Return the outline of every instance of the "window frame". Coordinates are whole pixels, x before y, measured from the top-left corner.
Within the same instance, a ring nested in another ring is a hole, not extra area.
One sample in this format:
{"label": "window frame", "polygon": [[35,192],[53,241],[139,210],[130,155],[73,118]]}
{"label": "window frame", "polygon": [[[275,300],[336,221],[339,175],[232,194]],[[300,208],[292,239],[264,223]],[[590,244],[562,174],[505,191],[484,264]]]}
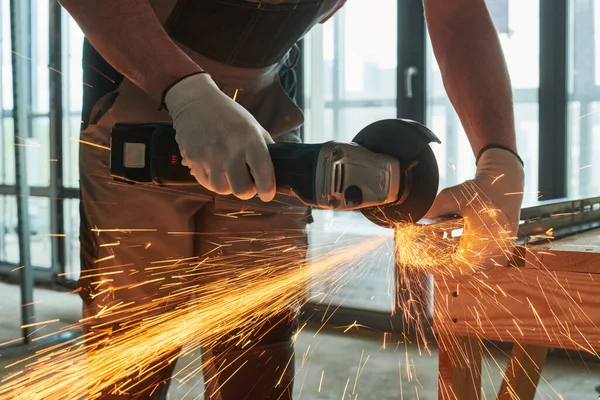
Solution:
{"label": "window frame", "polygon": [[[57,283],[72,289],[75,282],[62,277],[66,271],[66,242],[64,236],[64,227],[65,221],[63,199],[79,199],[79,189],[63,186],[62,162],[50,162],[50,186],[31,186],[21,187],[18,182],[11,184],[0,184],[0,195],[17,197],[17,202],[27,209],[27,201],[22,201],[30,196],[50,199],[51,256],[51,267],[47,268],[33,265],[31,269],[36,283],[47,285]],[[49,12],[49,29],[48,33],[49,43],[49,113],[33,113],[31,106],[33,84],[17,86],[13,84],[14,96],[25,108],[19,118],[25,120],[21,124],[21,131],[30,131],[34,118],[48,117],[50,121],[50,159],[62,160],[63,138],[63,112],[62,85],[63,81],[62,68],[62,8],[57,1],[50,1]],[[20,54],[31,54],[32,48],[31,1],[11,0],[11,14],[17,13],[17,19],[14,24],[11,17],[11,35],[23,44]],[[12,63],[13,69],[13,77],[18,76],[25,82],[32,82],[33,76],[31,64],[23,62],[18,56],[13,55]],[[11,281],[18,281],[20,277],[11,272],[24,262],[14,263],[0,261],[0,275]],[[26,252],[20,260],[30,260],[31,246],[30,234],[19,236],[20,247]],[[10,110],[3,110],[3,116],[11,116]],[[19,180],[26,179],[22,173]],[[14,119],[19,119],[16,114]]]}
{"label": "window frame", "polygon": [[[539,107],[539,154],[539,165],[545,166],[538,169],[539,189],[545,200],[567,197],[568,166],[569,160],[567,154],[569,131],[567,124],[569,96],[568,89],[569,68],[569,27],[570,9],[568,0],[540,0],[540,80],[539,89],[519,89],[514,91],[514,103],[538,101]],[[424,123],[427,119],[426,27],[422,3],[397,0],[397,43],[398,49],[397,72],[397,94],[395,102],[398,117],[412,119]],[[32,268],[35,282],[43,284],[59,283],[72,287],[74,282],[62,277],[66,270],[66,240],[60,235],[64,234],[65,218],[63,199],[79,199],[79,189],[63,186],[62,163],[51,163],[50,187],[25,187],[21,184],[0,184],[0,195],[17,196],[22,207],[26,207],[24,195],[51,198],[51,230],[59,236],[52,236],[52,268]],[[50,158],[62,159],[63,145],[63,75],[52,70],[60,71],[62,66],[62,53],[61,30],[64,22],[60,4],[54,0],[50,0],[49,46],[50,106]],[[12,36],[31,47],[31,18],[22,18],[11,25]],[[347,106],[368,107],[380,107],[387,104],[392,105],[394,100],[340,100],[335,105],[328,101],[326,105],[338,110]],[[299,81],[297,88],[298,103],[302,106],[304,102],[304,90],[303,51],[296,67]],[[12,55],[13,68],[19,65],[21,78],[31,83],[31,67]],[[13,84],[16,98],[26,105],[31,98],[31,88]],[[18,265],[0,262],[0,275],[9,279],[17,279],[17,275],[11,272]],[[29,252],[31,241],[29,235],[20,235],[21,247]],[[19,3],[28,3],[19,12],[31,11],[31,1],[10,0],[13,8]],[[21,114],[29,125],[36,116],[30,111]],[[407,75],[410,68],[416,68],[416,73],[408,83]],[[408,84],[412,84],[412,96],[406,96]],[[2,110],[2,117],[11,115],[11,110]],[[594,88],[600,102],[600,85]],[[373,326],[381,325],[374,321]]]}

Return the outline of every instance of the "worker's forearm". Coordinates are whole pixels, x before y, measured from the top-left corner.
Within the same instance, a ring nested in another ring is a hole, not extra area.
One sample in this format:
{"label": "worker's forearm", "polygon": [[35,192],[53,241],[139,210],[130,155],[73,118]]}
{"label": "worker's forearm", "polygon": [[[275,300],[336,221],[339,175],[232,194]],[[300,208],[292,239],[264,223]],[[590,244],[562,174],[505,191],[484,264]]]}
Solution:
{"label": "worker's forearm", "polygon": [[60,0],[61,4],[74,18],[90,42],[103,57],[118,71],[158,101],[164,89],[180,77],[201,70],[168,36],[147,0],[87,0]]}
{"label": "worker's forearm", "polygon": [[516,144],[511,83],[499,39],[483,0],[457,1],[466,5],[463,10],[458,6],[446,13],[433,9],[435,1],[425,2],[425,11],[434,52],[440,68],[445,88],[467,134],[474,153],[478,154],[481,148],[488,144],[498,144],[506,146],[516,151]]}

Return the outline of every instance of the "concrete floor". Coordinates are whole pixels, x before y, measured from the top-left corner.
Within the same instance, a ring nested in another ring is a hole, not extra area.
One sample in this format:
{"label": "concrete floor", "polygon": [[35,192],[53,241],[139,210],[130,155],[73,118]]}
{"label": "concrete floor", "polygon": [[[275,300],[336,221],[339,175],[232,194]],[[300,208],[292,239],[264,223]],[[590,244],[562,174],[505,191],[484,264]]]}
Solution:
{"label": "concrete floor", "polygon": [[[296,345],[297,360],[295,392],[295,399],[320,400],[372,399],[376,400],[399,399],[436,400],[437,352],[433,345],[430,353],[420,352],[415,345],[394,342],[382,349],[382,335],[365,330],[344,334],[342,329],[333,327],[316,334],[308,329],[300,333]],[[543,370],[543,377],[537,399],[594,400],[599,399],[595,387],[600,384],[600,363],[587,363],[550,356]],[[76,322],[80,316],[80,304],[78,296],[46,290],[37,289],[35,295],[37,320],[60,319],[52,328]],[[17,286],[0,283],[0,338],[2,342],[18,337],[20,321],[19,291]],[[494,399],[501,380],[497,361],[502,367],[507,359],[498,352],[494,352],[494,359],[488,357],[484,362],[483,380],[485,399]],[[202,385],[193,380],[185,384],[173,382],[170,393],[170,399],[196,399],[202,392]],[[2,369],[15,359],[6,356],[6,352],[0,349],[0,365]],[[356,380],[360,362],[362,371]],[[407,376],[407,363],[409,367],[411,377]],[[322,375],[321,391],[318,390]],[[185,365],[184,359],[178,365]]]}

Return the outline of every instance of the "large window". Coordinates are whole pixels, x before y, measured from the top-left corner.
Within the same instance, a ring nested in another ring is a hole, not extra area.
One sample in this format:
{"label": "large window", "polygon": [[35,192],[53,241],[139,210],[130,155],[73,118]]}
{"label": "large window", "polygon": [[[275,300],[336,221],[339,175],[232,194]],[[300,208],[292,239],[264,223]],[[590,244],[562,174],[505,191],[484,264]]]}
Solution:
{"label": "large window", "polygon": [[[304,40],[303,95],[306,120],[304,131],[305,141],[315,143],[330,140],[349,141],[365,126],[377,120],[399,116],[423,121],[441,138],[442,144],[432,144],[437,157],[441,176],[440,189],[472,177],[475,168],[473,155],[459,120],[447,97],[426,31],[420,1],[377,0],[377,6],[366,0],[349,1],[330,21],[315,28]],[[25,29],[18,29],[26,37],[27,49],[17,56],[27,59],[23,73],[31,84],[19,95],[27,97],[27,128],[15,142],[13,138],[13,98],[10,8],[10,0],[0,0],[0,217],[0,261],[3,273],[18,267],[17,208],[18,191],[15,185],[14,146],[25,146],[27,157],[27,181],[32,191],[26,202],[29,208],[31,237],[26,238],[38,275],[54,279],[58,273],[70,272],[69,278],[76,278],[79,271],[78,141],[82,100],[82,33],[69,15],[53,0],[22,0],[31,7]],[[551,195],[563,195],[564,191],[550,189],[567,186],[569,195],[577,197],[600,195],[600,163],[595,155],[600,153],[600,0],[568,0],[567,12],[559,7],[561,1],[519,0],[487,0],[506,57],[513,86],[518,146],[526,167],[525,204],[538,200],[538,186]],[[392,254],[387,254],[364,276],[348,284],[332,301],[350,307],[389,312],[393,303],[389,285],[393,270]],[[391,235],[389,231],[368,222],[360,213],[314,211],[315,223],[310,226],[312,251],[323,251],[342,234],[358,236]],[[556,96],[538,96],[552,88],[564,88],[568,94],[568,104],[565,108]],[[538,162],[549,155],[568,154],[567,160]],[[60,90],[61,105],[59,113],[52,97]],[[406,78],[409,71],[415,71],[410,92]],[[567,81],[561,74],[561,63],[568,64]],[[568,43],[567,58],[562,51],[560,37]],[[568,132],[561,127],[561,118],[568,116]],[[565,36],[559,26],[562,20],[568,28]]]}
{"label": "large window", "polygon": [[0,41],[0,66],[1,70],[0,77],[0,179],[0,185],[9,185],[15,183],[14,157],[14,147],[12,113],[13,103],[12,80],[12,75],[10,29],[10,13],[8,0],[2,0],[0,3],[0,33],[3,40]]}
{"label": "large window", "polygon": [[[533,203],[538,200],[538,135],[539,41],[539,0],[520,1],[516,0],[490,1],[489,9],[496,26],[508,66],[513,88],[515,119],[518,149],[525,164],[526,175],[524,204]],[[444,88],[439,68],[433,54],[431,43],[428,37],[427,46],[428,71],[427,112],[427,124],[438,136],[442,143],[433,147],[439,162],[440,170],[441,187],[454,185],[473,177],[475,170],[475,158],[457,115],[449,100]]]}
{"label": "large window", "polygon": [[18,239],[16,231],[17,223],[17,206],[15,196],[0,196],[0,262],[18,263],[19,259],[19,254]]}
{"label": "large window", "polygon": [[[0,149],[0,186],[14,185],[15,181],[14,154],[13,126],[12,113],[13,103],[10,28],[10,15],[9,4],[8,0],[1,0],[0,5],[0,34],[3,39],[0,43]],[[0,196],[0,262],[17,263],[19,258],[18,247],[18,238],[16,233],[17,217],[16,201],[14,196]]]}
{"label": "large window", "polygon": [[600,0],[570,0],[569,4],[568,77],[568,122],[569,136],[568,141],[569,179],[568,192],[571,197],[586,197],[600,194],[600,121]]}
{"label": "large window", "polygon": [[[305,104],[306,112],[305,141],[320,142],[332,139],[349,141],[365,125],[378,119],[399,117],[415,118],[405,114],[397,102],[398,75],[398,59],[403,60],[402,65],[418,65],[419,55],[414,53],[398,54],[398,35],[409,35],[409,40],[417,40],[420,32],[413,32],[405,26],[397,32],[397,15],[410,8],[401,2],[389,0],[374,8],[366,2],[349,2],[331,21],[313,31],[305,42]],[[535,203],[538,198],[538,145],[539,31],[540,9],[538,0],[526,1],[489,1],[490,9],[507,61],[514,90],[516,127],[519,150],[525,163],[526,172],[525,203]],[[445,91],[429,38],[427,38],[425,52],[427,73],[423,76],[415,67],[417,80],[426,78],[426,123],[441,140],[441,144],[432,144],[438,160],[440,175],[440,189],[474,177],[475,160],[466,135]],[[390,301],[384,295],[382,303],[363,301],[375,290],[386,291],[389,280],[391,258],[387,262],[381,261],[381,268],[359,287],[347,286],[354,293],[350,300],[344,291],[337,300],[353,307],[356,299],[357,307],[389,311]],[[312,229],[315,240],[322,241],[321,232],[326,229],[343,232],[364,232],[363,228],[348,228],[350,224],[365,220],[357,214],[318,211]],[[381,234],[384,230],[372,227],[368,234]],[[396,9],[399,3],[403,10]]]}
{"label": "large window", "polygon": [[63,89],[62,93],[63,103],[63,182],[66,187],[78,187],[79,171],[78,163],[79,137],[81,122],[81,116],[83,88],[82,73],[83,75],[82,63],[83,33],[75,22],[66,11],[62,9],[62,67],[63,75],[69,79],[63,79]]}
{"label": "large window", "polygon": [[[64,189],[78,187],[78,137],[80,122],[82,82],[81,54],[83,34],[67,13],[60,9],[57,2],[41,0],[28,0],[30,9],[27,27],[18,30],[27,34],[26,49],[16,54],[27,61],[21,72],[29,84],[18,95],[25,99],[27,115],[26,128],[14,142],[13,113],[12,55],[10,13],[10,0],[0,0],[0,29],[2,36],[0,45],[0,262],[9,264],[9,272],[19,261],[19,249],[16,231],[18,190],[16,186],[15,163],[15,146],[25,147],[26,156],[26,174],[30,192],[27,203],[30,218],[29,225],[30,236],[28,241],[31,261],[34,267],[46,272],[46,276],[52,280],[66,269],[77,273],[79,269],[78,248],[78,208],[77,191]],[[62,150],[51,150],[60,142],[51,132],[52,95],[51,90],[53,80],[62,84],[63,114],[62,135]],[[53,172],[53,165],[60,165],[64,181],[61,187]],[[60,46],[51,46],[53,37],[60,38]],[[51,32],[52,26],[61,28],[60,32]]]}

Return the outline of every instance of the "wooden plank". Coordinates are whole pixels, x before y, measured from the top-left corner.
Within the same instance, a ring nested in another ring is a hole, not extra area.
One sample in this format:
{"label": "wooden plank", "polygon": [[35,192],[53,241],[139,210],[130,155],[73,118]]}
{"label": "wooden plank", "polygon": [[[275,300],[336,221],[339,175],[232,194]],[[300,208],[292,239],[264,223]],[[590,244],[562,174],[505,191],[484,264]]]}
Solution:
{"label": "wooden plank", "polygon": [[479,400],[481,393],[481,369],[482,361],[481,344],[479,340],[467,337],[446,337],[439,340],[440,344],[438,352],[438,399],[443,400]]}
{"label": "wooden plank", "polygon": [[558,271],[549,272],[531,268],[498,268],[482,273],[466,275],[460,278],[436,277],[434,288],[434,331],[449,335],[481,337],[486,339],[586,351],[596,355],[600,348],[600,274],[592,274]]}
{"label": "wooden plank", "polygon": [[600,273],[600,229],[594,229],[589,231],[574,235],[530,246],[527,251],[527,267],[531,267],[545,270],[558,271]]}
{"label": "wooden plank", "polygon": [[534,400],[542,369],[546,359],[548,351],[546,347],[527,345],[514,344],[509,362],[506,369],[501,387],[498,393],[497,400]]}
{"label": "wooden plank", "polygon": [[537,246],[527,249],[526,264],[527,268],[532,268],[539,269],[543,271],[562,271],[600,274],[600,253],[590,251],[588,252],[585,247],[577,251],[549,249],[541,248]]}
{"label": "wooden plank", "polygon": [[600,229],[594,229],[558,239],[552,239],[547,243],[531,246],[537,248],[545,248],[549,250],[564,251],[592,251],[600,254]]}

